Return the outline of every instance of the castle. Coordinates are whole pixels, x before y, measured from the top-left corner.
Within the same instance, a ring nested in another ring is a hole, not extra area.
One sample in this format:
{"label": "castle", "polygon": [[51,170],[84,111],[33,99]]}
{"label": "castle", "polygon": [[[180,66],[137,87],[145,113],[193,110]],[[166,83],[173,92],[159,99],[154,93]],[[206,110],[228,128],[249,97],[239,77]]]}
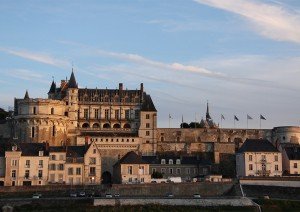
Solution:
{"label": "castle", "polygon": [[39,98],[31,98],[27,90],[24,98],[20,99],[15,98],[14,105],[14,116],[4,125],[0,127],[0,136],[13,138],[15,142],[24,142],[47,143],[52,146],[71,145],[82,145],[87,142],[95,142],[102,156],[102,172],[111,172],[113,165],[117,160],[130,151],[138,152],[143,155],[153,155],[170,153],[177,154],[197,155],[205,153],[212,155],[213,162],[217,164],[224,159],[224,155],[234,155],[236,150],[248,138],[265,138],[275,142],[286,142],[299,143],[300,133],[299,127],[277,127],[273,129],[226,129],[220,128],[212,121],[207,104],[206,119],[201,120],[200,124],[201,128],[157,128],[157,111],[150,95],[146,93],[141,82],[139,89],[131,90],[124,89],[123,84],[119,83],[119,89],[79,88],[73,70],[69,80],[61,80],[60,85],[56,84],[53,79],[49,90],[47,99]]}

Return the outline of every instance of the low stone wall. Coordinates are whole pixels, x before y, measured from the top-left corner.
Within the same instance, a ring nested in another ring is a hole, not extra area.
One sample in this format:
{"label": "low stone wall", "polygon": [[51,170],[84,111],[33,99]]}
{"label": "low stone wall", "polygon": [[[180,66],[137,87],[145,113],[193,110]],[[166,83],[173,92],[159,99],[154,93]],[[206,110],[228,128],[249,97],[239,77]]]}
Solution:
{"label": "low stone wall", "polygon": [[114,184],[111,189],[107,191],[113,194],[118,192],[122,196],[145,196],[149,197],[158,196],[164,196],[168,193],[172,193],[175,197],[178,196],[184,197],[184,196],[188,197],[192,197],[196,192],[202,196],[221,196],[230,191],[233,186],[232,182],[215,183],[211,182],[199,182],[195,183],[161,183],[153,184],[155,183],[147,184],[136,184],[138,185],[130,184]]}
{"label": "low stone wall", "polygon": [[144,199],[140,198],[132,199],[127,199],[121,198],[123,199],[94,199],[94,206],[114,206],[118,205],[122,206],[127,205],[146,205],[150,204],[157,205],[162,205],[183,206],[197,206],[204,207],[225,206],[232,206],[236,207],[241,206],[254,206],[253,202],[250,199],[246,198],[223,199],[175,199],[177,198],[171,199],[154,199],[156,198],[150,199]]}
{"label": "low stone wall", "polygon": [[280,179],[276,178],[277,179],[273,178],[275,179],[240,179],[240,184],[245,185],[255,185],[268,186],[272,186],[289,187],[300,187],[300,178],[289,178],[291,179],[285,178]]}

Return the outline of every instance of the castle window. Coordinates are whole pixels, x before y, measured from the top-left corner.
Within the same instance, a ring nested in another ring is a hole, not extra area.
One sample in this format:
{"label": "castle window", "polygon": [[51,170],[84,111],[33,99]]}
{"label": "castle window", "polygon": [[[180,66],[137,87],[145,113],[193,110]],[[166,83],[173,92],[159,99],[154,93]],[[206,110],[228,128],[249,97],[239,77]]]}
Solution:
{"label": "castle window", "polygon": [[169,170],[169,174],[173,174],[173,168],[170,168]]}
{"label": "castle window", "polygon": [[135,119],[139,119],[139,118],[140,112],[139,114],[140,111],[139,110],[135,110]]}
{"label": "castle window", "polygon": [[105,123],[103,126],[103,128],[110,128],[110,124],[109,123]]}
{"label": "castle window", "polygon": [[54,115],[54,108],[51,108],[51,115]]}
{"label": "castle window", "polygon": [[34,138],[35,136],[35,127],[32,127],[31,130],[31,137]]}
{"label": "castle window", "polygon": [[109,109],[105,109],[105,119],[108,120],[109,118]]}
{"label": "castle window", "polygon": [[119,113],[120,115],[119,111],[120,112],[117,108],[117,110],[115,110],[115,119],[119,120]]}
{"label": "castle window", "polygon": [[84,118],[87,119],[88,119],[88,109],[84,109]]}
{"label": "castle window", "polygon": [[180,159],[176,159],[176,164],[181,164]]}
{"label": "castle window", "polygon": [[33,107],[33,114],[36,114],[36,107]]}
{"label": "castle window", "polygon": [[173,164],[173,160],[171,159],[169,159],[169,164]]}
{"label": "castle window", "polygon": [[146,136],[150,136],[150,131],[146,131]]}
{"label": "castle window", "polygon": [[125,119],[130,119],[130,110],[125,110]]}
{"label": "castle window", "polygon": [[63,113],[66,115],[64,116],[68,116],[68,112]]}
{"label": "castle window", "polygon": [[146,123],[146,128],[150,128],[150,123]]}
{"label": "castle window", "polygon": [[161,159],[161,164],[166,164],[166,163],[165,159]]}
{"label": "castle window", "polygon": [[56,132],[56,127],[54,125],[52,128],[52,136],[55,136]]}
{"label": "castle window", "polygon": [[164,137],[161,137],[161,142],[164,142]]}
{"label": "castle window", "polygon": [[150,119],[150,114],[146,114],[146,119]]}
{"label": "castle window", "polygon": [[126,123],[125,125],[124,123],[124,128],[128,129],[131,128],[130,124]]}
{"label": "castle window", "polygon": [[97,119],[99,118],[99,109],[95,109],[94,112],[94,118]]}

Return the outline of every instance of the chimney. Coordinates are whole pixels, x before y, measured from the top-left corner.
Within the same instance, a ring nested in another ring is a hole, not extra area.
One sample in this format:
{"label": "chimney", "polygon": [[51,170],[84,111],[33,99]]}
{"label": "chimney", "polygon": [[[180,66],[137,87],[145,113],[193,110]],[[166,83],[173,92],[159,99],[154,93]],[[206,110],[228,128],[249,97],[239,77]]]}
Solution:
{"label": "chimney", "polygon": [[143,83],[142,84],[141,82],[140,87],[141,94],[143,94],[144,90]]}
{"label": "chimney", "polygon": [[45,145],[45,149],[47,153],[49,150],[49,144],[46,140]]}
{"label": "chimney", "polygon": [[119,91],[122,91],[123,89],[123,83],[119,83]]}
{"label": "chimney", "polygon": [[65,80],[61,80],[61,84],[60,87],[62,88],[66,85],[67,81]]}

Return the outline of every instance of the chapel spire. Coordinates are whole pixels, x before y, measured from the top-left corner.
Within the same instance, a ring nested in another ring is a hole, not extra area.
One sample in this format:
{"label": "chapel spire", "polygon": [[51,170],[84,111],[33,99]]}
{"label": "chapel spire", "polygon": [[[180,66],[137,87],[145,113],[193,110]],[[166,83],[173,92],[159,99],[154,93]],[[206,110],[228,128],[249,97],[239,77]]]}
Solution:
{"label": "chapel spire", "polygon": [[207,100],[207,105],[206,116],[206,120],[210,120],[211,118],[210,114],[209,113],[209,105]]}

